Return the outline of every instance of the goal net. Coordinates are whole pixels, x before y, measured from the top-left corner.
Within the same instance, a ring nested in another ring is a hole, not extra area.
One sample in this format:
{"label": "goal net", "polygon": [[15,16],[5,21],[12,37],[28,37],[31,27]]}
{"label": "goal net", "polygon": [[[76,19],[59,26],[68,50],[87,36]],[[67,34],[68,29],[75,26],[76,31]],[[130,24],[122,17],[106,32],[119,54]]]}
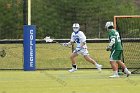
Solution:
{"label": "goal net", "polygon": [[132,72],[133,73],[140,73],[140,65],[139,61],[140,63],[140,57],[139,59],[140,55],[140,16],[135,16],[131,15],[133,16],[114,16],[114,20],[115,30],[116,28],[119,32],[122,40],[122,44],[124,49],[123,55],[123,59],[124,63],[128,66],[126,67],[133,69]]}

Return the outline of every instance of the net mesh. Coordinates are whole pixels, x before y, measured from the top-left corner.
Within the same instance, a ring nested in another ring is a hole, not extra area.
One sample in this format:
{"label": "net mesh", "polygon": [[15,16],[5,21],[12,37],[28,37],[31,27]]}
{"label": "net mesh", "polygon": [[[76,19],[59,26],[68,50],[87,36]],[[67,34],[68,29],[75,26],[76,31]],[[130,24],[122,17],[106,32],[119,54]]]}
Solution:
{"label": "net mesh", "polygon": [[[52,43],[54,44],[48,43],[50,44],[37,44],[37,68],[40,69],[64,69],[71,68],[71,63],[70,59],[71,51],[73,49],[66,47],[62,46],[57,43]],[[110,68],[110,64],[108,64],[108,60],[105,59],[108,59],[109,54],[110,53],[105,51],[105,47],[107,46],[107,43],[87,43],[90,55],[91,55],[91,57],[99,63],[104,65],[104,68]],[[83,68],[87,69],[91,68],[95,68],[95,66],[88,62],[85,62],[87,61],[83,58],[84,57],[80,55],[80,56],[77,57],[77,62],[78,68]],[[103,56],[105,57],[102,57]]]}
{"label": "net mesh", "polygon": [[23,47],[22,43],[16,43],[17,41],[21,41],[19,40],[12,40],[15,39],[23,39],[23,4],[22,0],[0,0],[0,50],[5,50],[6,54],[6,56],[4,57],[0,57],[0,69],[22,69],[23,67]]}
{"label": "net mesh", "polygon": [[139,52],[140,46],[140,17],[137,17],[133,16],[131,17],[121,17],[116,18],[117,20],[117,30],[120,32],[121,38],[126,40],[129,42],[123,42],[123,46],[124,50],[123,55],[124,53],[124,61],[128,68],[135,68],[139,69],[140,67],[140,57],[139,59],[140,55],[140,50]]}
{"label": "net mesh", "polygon": [[[56,39],[65,39],[70,38],[72,27],[71,29],[73,23],[76,22],[80,23],[81,29],[86,35],[88,39],[95,38],[107,38],[107,33],[104,28],[105,23],[110,20],[112,20],[112,17],[116,14],[135,14],[140,12],[135,12],[135,7],[131,6],[131,12],[130,10],[130,6],[132,2],[120,2],[112,0],[108,0],[105,2],[100,2],[103,0],[46,0],[32,0],[32,24],[37,26],[37,39],[42,40],[45,36],[49,36]],[[23,24],[26,24],[27,13],[23,13],[27,11],[27,4],[25,8],[23,5],[27,0],[0,0],[0,7],[1,5],[0,12],[0,50],[4,49],[6,53],[6,57],[0,57],[0,69],[23,69]],[[47,68],[53,69],[57,68],[61,69],[70,68],[71,64],[69,57],[71,53],[71,48],[68,48],[60,46],[59,43],[45,43],[45,41],[36,44],[36,65],[37,69],[49,69]],[[107,45],[108,40],[102,41],[104,40],[92,40],[87,43],[88,44],[89,52],[92,58],[96,60],[98,63],[103,64],[103,68],[110,68],[110,64],[108,63],[109,59],[109,52],[104,51]],[[137,20],[131,21],[131,18],[121,22],[121,20],[118,20],[119,28],[122,29],[122,38],[140,38],[138,25],[140,24]],[[133,42],[126,41],[124,44],[125,53],[125,57],[129,57],[126,60],[128,67],[133,68],[137,68],[139,64],[135,64],[140,60],[138,58],[139,54],[138,50],[135,50],[136,53],[133,53],[133,59],[131,53],[128,47],[133,46],[139,50],[139,43],[134,40],[129,40]],[[78,63],[77,63],[79,68],[94,68],[96,67],[85,61],[83,57],[79,56],[77,59]],[[120,27],[125,24],[125,29]],[[133,65],[131,61],[135,61]],[[112,7],[110,10],[110,5]],[[62,42],[63,40],[59,41]],[[133,0],[128,0],[131,1]]]}

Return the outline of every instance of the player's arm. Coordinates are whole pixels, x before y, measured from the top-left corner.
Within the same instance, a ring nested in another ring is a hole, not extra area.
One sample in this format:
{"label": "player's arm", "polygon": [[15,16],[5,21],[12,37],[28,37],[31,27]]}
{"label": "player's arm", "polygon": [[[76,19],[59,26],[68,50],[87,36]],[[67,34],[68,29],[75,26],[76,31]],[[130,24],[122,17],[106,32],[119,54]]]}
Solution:
{"label": "player's arm", "polygon": [[83,47],[86,43],[86,37],[84,33],[82,32],[80,36],[81,38],[81,44],[80,42],[81,48],[83,48]]}
{"label": "player's arm", "polygon": [[85,41],[83,42],[81,42],[81,48],[83,48],[83,46],[87,43]]}
{"label": "player's arm", "polygon": [[67,46],[74,45],[74,43],[73,32],[71,35],[71,38],[69,42],[67,43],[63,43],[63,46]]}
{"label": "player's arm", "polygon": [[67,43],[63,43],[64,47],[65,46],[73,45],[74,43],[75,42],[71,42],[71,41]]}
{"label": "player's arm", "polygon": [[115,43],[115,39],[116,38],[112,37],[109,44],[106,49],[108,51],[109,51],[113,48],[112,47]]}

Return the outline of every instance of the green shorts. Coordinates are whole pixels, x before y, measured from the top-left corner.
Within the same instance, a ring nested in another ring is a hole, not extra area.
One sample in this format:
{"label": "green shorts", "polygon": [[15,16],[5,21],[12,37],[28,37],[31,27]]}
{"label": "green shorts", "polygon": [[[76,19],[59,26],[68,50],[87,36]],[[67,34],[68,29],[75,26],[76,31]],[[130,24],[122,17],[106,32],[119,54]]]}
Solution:
{"label": "green shorts", "polygon": [[121,60],[122,54],[123,51],[121,50],[114,50],[112,51],[111,52],[110,57],[110,61],[114,61]]}

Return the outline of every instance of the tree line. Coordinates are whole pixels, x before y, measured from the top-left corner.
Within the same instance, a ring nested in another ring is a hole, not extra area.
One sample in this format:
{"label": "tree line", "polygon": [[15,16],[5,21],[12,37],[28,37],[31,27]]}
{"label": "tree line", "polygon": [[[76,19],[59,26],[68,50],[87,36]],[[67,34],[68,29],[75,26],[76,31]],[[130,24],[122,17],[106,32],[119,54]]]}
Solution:
{"label": "tree line", "polygon": [[[108,21],[113,21],[113,16],[116,15],[138,15],[140,11],[133,1],[134,0],[32,0],[32,24],[37,26],[37,38],[40,39],[44,38],[46,35],[55,38],[70,38],[70,35],[72,31],[72,25],[74,22],[78,22],[81,26],[81,30],[86,34],[87,38],[105,38],[107,37],[107,33],[105,31],[104,26],[107,20]],[[23,26],[24,22],[23,13],[23,0],[0,0],[0,39],[22,39],[23,37]]]}

